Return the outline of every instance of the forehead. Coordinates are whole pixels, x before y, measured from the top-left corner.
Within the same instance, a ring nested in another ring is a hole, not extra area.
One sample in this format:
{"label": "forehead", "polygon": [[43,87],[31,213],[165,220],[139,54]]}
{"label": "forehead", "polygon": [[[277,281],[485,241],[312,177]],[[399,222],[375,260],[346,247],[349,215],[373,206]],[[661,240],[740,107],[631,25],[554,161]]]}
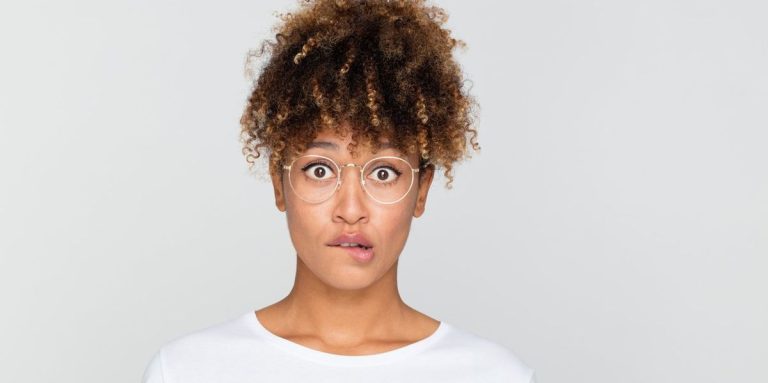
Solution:
{"label": "forehead", "polygon": [[[331,129],[322,129],[307,146],[306,152],[315,152],[318,154],[324,154],[339,159],[352,154],[348,147],[352,140],[352,133],[349,125],[345,125],[345,133],[341,135],[337,134]],[[400,151],[392,145],[387,137],[383,137],[379,139],[380,145],[379,151],[373,152],[371,146],[364,142],[358,143],[356,150],[359,157],[365,159],[380,155],[385,156],[396,156],[405,159],[414,166],[418,165],[419,158],[418,153],[408,153]]]}
{"label": "forehead", "polygon": [[[315,148],[323,149],[328,151],[341,153],[344,152],[348,152],[348,146],[352,141],[351,133],[344,136],[337,135],[332,132],[324,131],[316,136],[307,146],[307,150]],[[385,139],[380,139],[380,151],[385,151],[397,154],[403,154]],[[374,153],[371,146],[366,143],[360,143],[357,147],[358,152],[362,154],[369,153]]]}

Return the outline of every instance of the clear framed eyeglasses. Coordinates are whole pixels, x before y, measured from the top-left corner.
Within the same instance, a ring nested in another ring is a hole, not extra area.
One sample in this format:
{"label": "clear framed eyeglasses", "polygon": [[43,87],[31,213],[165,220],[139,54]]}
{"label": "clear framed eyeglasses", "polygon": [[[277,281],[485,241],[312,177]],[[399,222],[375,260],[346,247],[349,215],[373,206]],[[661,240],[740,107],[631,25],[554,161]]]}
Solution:
{"label": "clear framed eyeglasses", "polygon": [[403,199],[411,189],[419,169],[413,168],[405,159],[394,156],[382,156],[371,159],[362,166],[351,163],[340,165],[332,159],[321,155],[308,154],[296,158],[288,165],[284,165],[283,169],[288,171],[288,176],[290,187],[299,198],[310,203],[320,203],[329,199],[340,188],[342,180],[342,169],[348,167],[355,167],[360,168],[360,182],[367,195],[375,201],[382,204],[394,204]]}

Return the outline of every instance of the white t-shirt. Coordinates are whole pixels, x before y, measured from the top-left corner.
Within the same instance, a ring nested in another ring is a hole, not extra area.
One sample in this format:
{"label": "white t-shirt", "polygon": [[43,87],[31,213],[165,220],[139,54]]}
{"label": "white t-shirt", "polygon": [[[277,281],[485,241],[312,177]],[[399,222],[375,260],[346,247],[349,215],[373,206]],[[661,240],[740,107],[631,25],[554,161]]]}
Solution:
{"label": "white t-shirt", "polygon": [[533,371],[504,346],[442,321],[437,330],[428,337],[402,347],[381,353],[365,355],[342,355],[323,352],[299,344],[273,334],[261,324],[252,310],[235,318],[174,339],[161,347],[147,366],[142,379],[142,383],[219,383],[298,382],[303,383],[338,382],[456,383],[460,382],[507,383],[535,383]]}

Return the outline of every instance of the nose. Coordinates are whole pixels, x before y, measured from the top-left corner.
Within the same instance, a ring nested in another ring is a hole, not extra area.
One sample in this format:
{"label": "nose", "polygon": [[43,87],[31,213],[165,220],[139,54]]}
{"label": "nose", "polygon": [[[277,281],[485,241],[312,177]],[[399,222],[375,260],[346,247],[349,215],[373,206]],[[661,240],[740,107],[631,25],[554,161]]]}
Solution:
{"label": "nose", "polygon": [[364,191],[360,182],[360,166],[349,164],[341,167],[341,184],[337,193],[334,197],[334,221],[338,222],[343,221],[353,225],[359,221],[368,219],[368,209],[366,203],[366,196]]}

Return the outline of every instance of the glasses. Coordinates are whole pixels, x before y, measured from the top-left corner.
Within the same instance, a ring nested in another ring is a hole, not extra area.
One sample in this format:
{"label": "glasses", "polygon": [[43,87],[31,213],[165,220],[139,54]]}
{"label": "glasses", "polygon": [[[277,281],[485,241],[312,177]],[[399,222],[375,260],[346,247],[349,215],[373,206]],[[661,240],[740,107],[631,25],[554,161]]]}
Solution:
{"label": "glasses", "polygon": [[335,161],[325,156],[308,154],[298,157],[289,164],[282,167],[289,172],[289,184],[296,195],[301,199],[310,203],[320,203],[329,199],[340,187],[342,181],[341,176],[341,168],[352,167],[360,167],[360,182],[366,194],[375,201],[382,204],[394,204],[403,199],[410,191],[414,182],[415,174],[419,172],[419,168],[412,168],[408,162],[400,157],[390,156],[383,156],[374,158],[362,165],[350,163],[341,166]]}

